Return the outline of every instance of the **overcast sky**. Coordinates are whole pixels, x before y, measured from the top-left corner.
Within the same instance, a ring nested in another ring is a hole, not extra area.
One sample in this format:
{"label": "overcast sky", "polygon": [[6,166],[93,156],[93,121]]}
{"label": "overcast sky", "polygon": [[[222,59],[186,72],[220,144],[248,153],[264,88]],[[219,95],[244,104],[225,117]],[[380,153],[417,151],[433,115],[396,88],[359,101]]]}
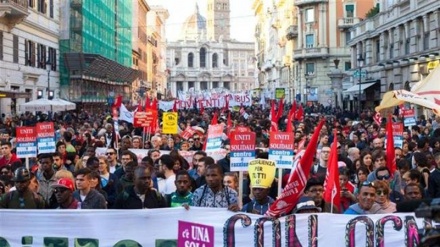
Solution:
{"label": "overcast sky", "polygon": [[[195,4],[198,3],[201,15],[206,18],[207,0],[147,0],[148,5],[161,5],[168,9],[170,16],[167,22],[167,39],[171,41],[175,40],[180,36],[182,25],[186,18],[195,12]],[[241,41],[254,41],[253,35],[255,27],[255,20],[251,6],[252,6],[252,0],[230,0],[231,8],[231,38]]]}

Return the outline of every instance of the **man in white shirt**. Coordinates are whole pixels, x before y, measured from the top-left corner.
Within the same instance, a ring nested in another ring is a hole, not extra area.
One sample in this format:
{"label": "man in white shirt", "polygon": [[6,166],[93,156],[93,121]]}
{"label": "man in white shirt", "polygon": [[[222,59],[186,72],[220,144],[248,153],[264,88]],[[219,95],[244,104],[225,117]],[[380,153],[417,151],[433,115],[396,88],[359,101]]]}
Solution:
{"label": "man in white shirt", "polygon": [[159,186],[159,190],[163,195],[167,195],[172,193],[176,191],[175,178],[175,173],[173,169],[173,168],[175,164],[175,160],[169,155],[167,154],[163,154],[159,159],[159,171],[163,172],[163,176],[166,178],[161,181],[158,180]]}

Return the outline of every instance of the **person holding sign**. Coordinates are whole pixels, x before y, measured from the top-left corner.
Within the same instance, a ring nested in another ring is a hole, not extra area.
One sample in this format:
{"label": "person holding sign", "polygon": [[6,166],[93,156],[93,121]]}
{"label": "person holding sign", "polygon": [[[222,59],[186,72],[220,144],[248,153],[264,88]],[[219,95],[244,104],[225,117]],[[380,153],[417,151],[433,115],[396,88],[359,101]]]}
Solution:
{"label": "person holding sign", "polygon": [[254,199],[248,203],[244,205],[241,211],[244,212],[262,215],[264,215],[274,201],[269,195],[270,189],[274,179],[275,178],[276,166],[274,161],[262,159],[257,159],[249,162],[248,168],[252,191],[253,196],[254,194]]}

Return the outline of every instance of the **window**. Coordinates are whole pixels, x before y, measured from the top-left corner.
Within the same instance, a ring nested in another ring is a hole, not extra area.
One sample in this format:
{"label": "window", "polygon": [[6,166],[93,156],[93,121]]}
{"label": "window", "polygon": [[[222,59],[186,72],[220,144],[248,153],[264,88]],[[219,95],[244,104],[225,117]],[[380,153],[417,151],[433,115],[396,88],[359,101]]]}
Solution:
{"label": "window", "polygon": [[175,65],[178,65],[180,63],[180,59],[179,58],[175,58]]}
{"label": "window", "polygon": [[315,72],[315,64],[313,63],[306,63],[306,69],[305,73],[308,74],[314,74]]}
{"label": "window", "polygon": [[314,46],[314,34],[307,34],[306,37],[306,48],[313,48]]}
{"label": "window", "polygon": [[35,6],[35,2],[34,1],[36,0],[29,0],[28,5],[30,8],[34,8]]}
{"label": "window", "polygon": [[429,44],[430,34],[431,33],[427,32],[424,34],[423,45],[423,49],[425,50],[429,49]]}
{"label": "window", "polygon": [[46,46],[39,44],[38,43],[37,50],[37,67],[45,69],[46,61],[47,61],[46,56]]}
{"label": "window", "polygon": [[19,39],[17,35],[13,35],[13,63],[19,63]]}
{"label": "window", "polygon": [[177,91],[183,91],[184,90],[183,87],[183,82],[181,81],[177,81],[176,83],[176,87]]}
{"label": "window", "polygon": [[380,61],[380,42],[381,41],[377,40],[375,42],[375,60],[376,62]]}
{"label": "window", "polygon": [[46,6],[46,0],[36,0],[39,2],[37,2],[38,4],[37,8],[38,12],[45,14],[46,12],[47,7]]}
{"label": "window", "polygon": [[49,0],[49,14],[50,18],[54,18],[54,0]]}
{"label": "window", "polygon": [[354,16],[354,5],[352,4],[346,4],[345,7],[345,17],[349,18],[353,18]]}
{"label": "window", "polygon": [[405,42],[405,55],[408,55],[410,52],[410,40],[408,37]]}
{"label": "window", "polygon": [[394,44],[390,44],[389,49],[389,59],[395,58],[394,57]]}
{"label": "window", "polygon": [[201,68],[205,68],[206,66],[206,50],[205,48],[201,48],[200,51],[200,66]]}
{"label": "window", "polygon": [[0,60],[3,60],[3,32],[0,31]]}
{"label": "window", "polygon": [[194,88],[194,81],[189,81],[188,84],[188,89],[193,88]]}
{"label": "window", "polygon": [[305,12],[305,20],[306,24],[308,22],[314,22],[314,9],[312,8],[308,8],[310,9],[306,9]]}
{"label": "window", "polygon": [[351,70],[352,66],[351,67],[351,62],[349,61],[344,63],[344,67],[345,71]]}
{"label": "window", "polygon": [[208,89],[208,85],[207,81],[201,81],[200,86],[200,90],[207,90]]}
{"label": "window", "polygon": [[212,66],[213,68],[217,68],[218,66],[218,57],[217,53],[214,53],[212,59]]}
{"label": "window", "polygon": [[192,68],[194,65],[194,55],[193,53],[189,53],[188,56],[188,67]]}
{"label": "window", "polygon": [[48,60],[51,62],[52,66],[51,64],[51,69],[52,71],[56,71],[57,69],[57,53],[55,48],[53,48],[49,47],[48,52]]}
{"label": "window", "polygon": [[214,89],[220,87],[217,85],[219,85],[218,81],[214,81],[213,83],[212,81],[212,86]]}

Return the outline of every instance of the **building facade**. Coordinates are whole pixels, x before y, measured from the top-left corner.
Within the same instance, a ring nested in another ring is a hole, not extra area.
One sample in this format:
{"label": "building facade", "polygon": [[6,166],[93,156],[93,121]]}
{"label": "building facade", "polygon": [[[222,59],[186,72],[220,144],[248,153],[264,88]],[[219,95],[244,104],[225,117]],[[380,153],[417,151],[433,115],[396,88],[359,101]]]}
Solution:
{"label": "building facade", "polygon": [[[333,85],[328,73],[335,68],[335,59],[343,72],[351,70],[351,64],[350,47],[346,44],[351,39],[349,28],[362,20],[368,11],[374,7],[376,0],[330,0],[278,0],[274,1],[266,0],[255,0],[253,4],[257,20],[256,35],[258,42],[256,47],[259,65],[259,83],[264,89],[272,86],[290,88],[289,91],[297,101],[304,103],[318,103],[328,106],[342,105],[341,99],[342,85]],[[290,47],[293,47],[293,52],[288,54]],[[290,73],[285,72],[290,67]],[[287,77],[289,82],[286,86]]]}
{"label": "building facade", "polygon": [[[186,91],[190,90],[199,91],[223,88],[232,91],[240,91],[253,89],[255,78],[255,73],[254,44],[250,42],[241,42],[230,39],[229,20],[230,10],[229,1],[225,0],[220,0],[216,1],[208,1],[207,10],[208,19],[201,15],[197,4],[193,14],[186,19],[183,25],[180,40],[167,43],[167,64],[169,73],[168,87],[173,97],[177,97],[179,91]],[[213,16],[221,19],[216,19],[211,16]]]}
{"label": "building facade", "polygon": [[59,48],[58,38],[59,32],[59,1],[31,0],[2,0],[0,3],[0,113],[7,115],[12,115],[20,113],[19,106],[20,104],[39,97],[47,97],[50,93],[57,97],[59,96],[59,68],[58,64]]}
{"label": "building facade", "polygon": [[[379,104],[384,93],[391,90],[404,89],[410,91],[411,87],[429,74],[438,64],[440,52],[440,41],[439,37],[440,25],[440,1],[414,0],[380,0],[380,12],[373,17],[365,20],[351,29],[352,38],[349,44],[351,48],[351,59],[353,64],[358,64],[355,70],[364,72],[360,73],[362,80],[353,80],[353,86],[345,91],[351,90],[353,105],[362,109],[369,108]],[[364,73],[368,77],[367,83],[363,78]],[[363,61],[363,65],[358,63],[358,59]]]}
{"label": "building facade", "polygon": [[132,1],[116,0],[73,0],[69,1],[61,1],[60,62],[60,84],[62,97],[77,103],[80,107],[93,108],[102,108],[102,103],[112,103],[115,95],[123,95],[125,100],[130,100],[131,94],[131,83],[139,76],[137,70],[132,69],[132,13],[133,5]]}

